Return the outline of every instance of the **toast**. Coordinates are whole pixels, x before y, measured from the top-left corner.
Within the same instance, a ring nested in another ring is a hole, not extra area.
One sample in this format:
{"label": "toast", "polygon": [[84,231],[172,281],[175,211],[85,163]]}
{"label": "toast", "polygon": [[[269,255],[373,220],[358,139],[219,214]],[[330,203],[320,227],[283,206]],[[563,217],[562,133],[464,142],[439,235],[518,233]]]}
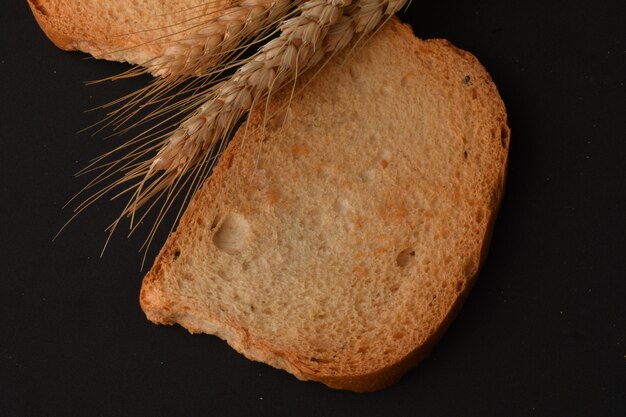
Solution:
{"label": "toast", "polygon": [[78,1],[56,0],[27,0],[32,12],[41,28],[52,42],[58,47],[64,50],[77,50],[89,53],[98,58],[141,65],[160,57],[173,40],[184,38],[187,32],[212,16],[217,16],[233,3],[232,0],[220,0],[207,2],[202,0],[175,0],[171,1],[153,0],[84,0]]}
{"label": "toast", "polygon": [[160,324],[180,324],[191,332],[217,335],[246,357],[288,371],[300,379],[319,381],[333,388],[361,391],[375,391],[393,383],[428,354],[454,317],[473,284],[486,253],[490,234],[503,192],[510,134],[505,108],[494,83],[476,58],[442,40],[416,40],[410,28],[394,18],[362,47],[336,57],[311,80],[303,77],[298,85],[309,85],[291,98],[291,89],[275,94],[268,107],[253,110],[248,125],[237,132],[211,176],[194,197],[175,232],[168,239],[142,284],[139,303],[150,321]]}

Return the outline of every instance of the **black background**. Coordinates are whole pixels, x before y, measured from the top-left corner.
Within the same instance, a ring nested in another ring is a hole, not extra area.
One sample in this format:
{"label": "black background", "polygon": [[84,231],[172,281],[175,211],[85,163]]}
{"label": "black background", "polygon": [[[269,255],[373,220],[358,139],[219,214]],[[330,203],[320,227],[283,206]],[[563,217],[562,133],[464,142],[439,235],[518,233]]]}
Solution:
{"label": "black background", "polygon": [[[300,382],[287,373],[245,359],[216,337],[189,334],[180,327],[155,326],[146,320],[138,305],[142,255],[137,251],[148,229],[129,239],[117,233],[103,258],[98,257],[105,239],[104,229],[121,208],[103,200],[74,221],[54,244],[50,240],[71,214],[61,206],[86,182],[72,174],[114,143],[76,132],[103,117],[103,112],[82,113],[145,83],[146,78],[86,87],[81,82],[116,74],[128,67],[120,64],[84,59],[85,55],[57,50],[39,29],[24,0],[4,4],[0,20],[1,248],[3,272],[0,282],[0,416],[358,415],[481,416],[626,416],[626,183],[625,179],[626,63],[626,9],[622,1],[557,2],[553,1],[415,2],[403,17],[421,38],[442,37],[475,54],[491,73],[508,108],[512,136],[507,189],[486,264],[462,312],[428,360],[393,386],[381,392],[363,395],[331,390],[320,384]],[[149,264],[166,236],[162,232],[148,256]]]}

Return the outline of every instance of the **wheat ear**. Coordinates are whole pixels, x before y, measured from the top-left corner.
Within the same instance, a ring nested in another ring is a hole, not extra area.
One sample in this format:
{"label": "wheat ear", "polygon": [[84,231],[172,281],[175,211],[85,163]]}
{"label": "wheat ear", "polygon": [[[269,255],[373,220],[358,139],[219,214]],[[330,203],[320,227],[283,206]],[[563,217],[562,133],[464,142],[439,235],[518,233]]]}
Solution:
{"label": "wheat ear", "polygon": [[128,208],[132,213],[156,193],[165,188],[211,151],[215,146],[233,127],[238,120],[257,102],[272,91],[295,79],[298,75],[318,63],[325,55],[339,51],[351,42],[356,35],[370,33],[378,26],[385,16],[389,17],[402,8],[407,0],[360,0],[353,4],[339,0],[312,0],[301,5],[301,15],[285,21],[281,26],[280,36],[266,44],[255,57],[245,64],[228,80],[209,93],[209,99],[203,104],[170,136],[165,145],[151,162],[140,169],[146,169],[144,182],[161,170],[163,174],[147,188],[138,187],[135,203]]}
{"label": "wheat ear", "polygon": [[168,43],[161,56],[153,59],[143,64],[147,71],[158,77],[200,76],[204,75],[214,67],[225,61],[225,57],[231,55],[240,45],[249,43],[286,15],[294,2],[289,0],[240,0],[237,5],[226,9],[217,16],[211,15],[207,21],[193,21],[191,29],[186,29],[183,36]]}
{"label": "wheat ear", "polygon": [[[214,85],[224,71],[241,65],[241,55],[250,47],[261,43],[276,30],[280,22],[297,12],[296,7],[305,0],[238,0],[237,5],[219,11],[219,2],[215,2],[216,7],[206,10],[206,3],[195,14],[197,7],[191,7],[192,16],[185,18],[172,26],[173,32],[140,45],[144,47],[153,42],[165,45],[162,54],[123,73],[90,83],[122,79],[150,73],[156,77],[149,85],[112,102],[98,107],[102,109],[111,109],[104,119],[85,129],[97,133],[110,125],[119,135],[165,114],[180,115],[183,107],[200,105],[194,101],[196,91],[205,91],[208,86]],[[182,14],[187,15],[191,10],[184,10]],[[148,29],[141,32],[149,32],[156,29]],[[169,29],[161,27],[157,30]]]}
{"label": "wheat ear", "polygon": [[[272,90],[296,79],[298,75],[323,59],[328,59],[356,39],[363,39],[368,33],[372,33],[385,17],[389,18],[405,4],[406,0],[381,1],[377,0],[358,0],[354,3],[318,0],[304,2],[299,8],[301,14],[282,22],[280,36],[267,44],[241,67],[231,78],[212,88],[205,94],[196,96],[186,107],[199,106],[189,119],[169,136],[156,135],[144,145],[132,149],[127,155],[107,165],[104,173],[88,186],[92,187],[111,177],[115,171],[123,174],[119,180],[101,190],[78,207],[78,213],[96,199],[120,186],[138,181],[118,194],[131,193],[130,199],[120,216],[109,228],[111,234],[125,215],[133,217],[138,209],[152,199],[146,211],[151,210],[162,196],[165,200],[146,244],[151,240],[160,222],[185,183],[191,186],[185,197],[185,201],[197,188],[210,169],[225,142],[224,139],[244,113],[251,109],[257,102],[270,94]],[[145,156],[156,150],[157,154],[146,161]]]}
{"label": "wheat ear", "polygon": [[[340,16],[344,7],[350,4],[351,0],[309,0],[300,4],[294,13],[280,23],[280,35],[262,47],[258,53],[245,61],[232,77],[202,92],[196,84],[190,97],[170,106],[167,86],[159,93],[163,100],[157,114],[165,114],[173,108],[185,113],[197,109],[189,119],[170,135],[163,134],[162,122],[125,144],[97,159],[81,173],[102,171],[75,196],[106,183],[118,173],[123,175],[90,196],[74,209],[75,213],[68,223],[93,202],[122,188],[112,199],[130,193],[130,199],[120,216],[108,229],[111,235],[123,217],[131,214],[131,233],[139,222],[135,223],[134,216],[138,209],[154,197],[142,215],[142,220],[155,206],[157,201],[164,197],[163,205],[151,233],[146,242],[148,244],[162,217],[187,182],[193,191],[209,171],[227,137],[237,122],[263,95],[292,78],[310,63],[314,54],[318,57],[323,50],[321,43],[329,28]],[[112,113],[115,119],[119,114],[126,120],[141,108],[131,109],[129,117],[122,113]],[[113,155],[125,149],[129,150],[124,157],[117,158]],[[211,74],[200,78],[201,85],[207,77],[210,81],[215,77]],[[158,178],[152,178],[154,174],[164,170]],[[186,173],[195,173],[184,179]],[[155,159],[153,152],[158,153]]]}
{"label": "wheat ear", "polygon": [[[326,50],[321,46],[330,26],[337,22],[342,13],[342,9],[350,4],[350,0],[311,0],[303,3],[299,8],[300,14],[283,22],[280,28],[280,35],[263,46],[258,53],[241,66],[231,78],[209,90],[205,102],[168,138],[165,146],[161,149],[153,160],[137,167],[126,175],[135,179],[142,171],[145,177],[134,194],[134,203],[127,208],[128,213],[133,213],[153,196],[172,184],[212,150],[232,129],[236,123],[249,109],[269,92],[294,79],[297,74],[303,71],[319,60]],[[161,171],[161,175],[148,185],[144,186],[154,174]]]}

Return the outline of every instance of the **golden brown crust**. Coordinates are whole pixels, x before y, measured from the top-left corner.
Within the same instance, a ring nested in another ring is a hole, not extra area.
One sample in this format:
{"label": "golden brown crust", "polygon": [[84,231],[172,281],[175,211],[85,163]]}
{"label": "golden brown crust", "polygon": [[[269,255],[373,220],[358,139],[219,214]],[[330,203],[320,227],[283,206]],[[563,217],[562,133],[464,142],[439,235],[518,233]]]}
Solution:
{"label": "golden brown crust", "polygon": [[[301,379],[319,381],[333,388],[364,392],[379,390],[397,381],[406,371],[420,363],[428,355],[449,326],[460,309],[472,286],[485,259],[491,235],[504,188],[510,132],[507,125],[505,108],[489,75],[474,56],[458,49],[443,40],[431,40],[426,43],[436,50],[436,54],[449,57],[456,56],[455,60],[461,59],[470,65],[480,91],[494,121],[495,134],[502,145],[496,171],[485,175],[494,175],[493,197],[484,203],[488,224],[485,230],[478,258],[473,260],[477,267],[465,269],[466,276],[460,277],[464,285],[453,302],[448,305],[439,326],[430,333],[421,344],[393,363],[369,373],[345,375],[328,372],[305,363],[293,352],[278,349],[266,341],[256,340],[243,328],[216,320],[210,323],[197,323],[186,317],[172,317],[171,312],[178,310],[175,301],[162,299],[157,286],[162,275],[169,268],[182,235],[176,233],[171,236],[159,255],[153,268],[145,277],[140,296],[140,302],[149,319],[157,323],[170,324],[177,321],[193,332],[211,329],[213,333],[225,338],[232,347],[251,359],[265,362],[273,366],[285,369]],[[242,132],[239,132],[230,144],[213,174],[193,200],[182,219],[178,231],[193,227],[197,212],[206,208],[209,199],[218,196],[233,159],[240,152]],[[390,24],[393,30],[413,36],[410,27],[400,24],[394,20]],[[251,115],[253,126],[261,117],[262,111]],[[415,50],[424,43],[416,41]]]}

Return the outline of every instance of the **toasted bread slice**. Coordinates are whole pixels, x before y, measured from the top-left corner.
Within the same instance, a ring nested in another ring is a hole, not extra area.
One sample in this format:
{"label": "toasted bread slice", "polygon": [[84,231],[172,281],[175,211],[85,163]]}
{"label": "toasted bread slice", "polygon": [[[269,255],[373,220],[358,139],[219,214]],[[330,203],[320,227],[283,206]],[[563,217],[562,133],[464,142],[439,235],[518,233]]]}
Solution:
{"label": "toasted bread slice", "polygon": [[162,324],[179,323],[193,333],[201,332],[217,335],[247,357],[288,371],[300,379],[319,381],[334,388],[362,391],[378,390],[390,384],[427,355],[451,321],[473,283],[486,252],[488,240],[503,191],[509,139],[505,108],[491,79],[476,58],[442,40],[421,41],[414,37],[410,28],[393,19],[351,57],[337,56],[290,102],[290,90],[275,95],[266,114],[261,107],[252,112],[247,132],[242,127],[226,150],[215,171],[195,197],[142,283],[140,303],[150,321]]}
{"label": "toasted bread slice", "polygon": [[79,1],[57,0],[28,0],[31,9],[41,28],[55,45],[64,50],[78,50],[89,53],[99,58],[142,65],[163,54],[164,49],[174,40],[184,38],[185,33],[213,15],[217,16],[233,2],[232,0],[175,0],[171,1],[155,0],[83,0]]}

